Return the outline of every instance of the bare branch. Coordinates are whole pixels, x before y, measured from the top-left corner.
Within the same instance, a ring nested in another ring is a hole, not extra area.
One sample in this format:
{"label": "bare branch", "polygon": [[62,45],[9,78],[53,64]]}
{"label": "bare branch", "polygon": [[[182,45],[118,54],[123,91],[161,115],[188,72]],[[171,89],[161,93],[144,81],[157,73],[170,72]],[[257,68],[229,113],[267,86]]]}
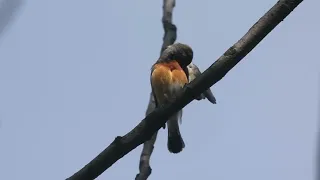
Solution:
{"label": "bare branch", "polygon": [[[151,139],[144,142],[143,149],[140,156],[139,169],[139,174],[136,175],[135,180],[146,180],[150,175],[152,171],[152,170],[150,166],[150,160],[154,147],[155,141],[156,143],[157,134],[158,132],[154,133],[154,134]],[[147,110],[146,112],[146,116],[152,112],[155,108],[155,101],[151,91],[150,96]]]}
{"label": "bare branch", "polygon": [[187,85],[182,95],[174,102],[164,107],[155,109],[153,112],[148,115],[132,130],[123,137],[119,136],[104,150],[95,158],[79,171],[67,179],[70,180],[87,180],[94,179],[97,177],[121,158],[139,145],[148,140],[165,124],[168,118],[176,112],[180,110],[193,100],[196,97],[220,80],[238,63],[269,33],[304,0],[280,0],[256,23],[250,29],[242,38],[231,47],[215,62],[202,74]]}
{"label": "bare branch", "polygon": [[[176,26],[172,23],[172,17],[173,9],[175,5],[175,0],[163,0],[163,15],[162,20],[164,31],[163,43],[161,49],[160,54],[161,56],[162,52],[166,49],[166,47],[174,43],[177,37],[177,30]],[[158,131],[152,137],[151,139],[145,142],[144,141],[143,149],[141,153],[139,165],[139,174],[137,174],[135,180],[146,180],[150,175],[152,171],[152,169],[150,166],[150,160],[154,147],[156,140]],[[154,99],[152,93],[150,93],[150,95],[148,107],[146,112],[146,116],[150,113],[155,109],[155,104]]]}
{"label": "bare branch", "polygon": [[5,30],[8,26],[13,21],[15,16],[17,13],[17,12],[21,7],[23,3],[23,0],[2,0],[4,1],[0,1],[0,37],[4,32]]}
{"label": "bare branch", "polygon": [[177,30],[176,26],[172,23],[172,17],[173,9],[175,6],[175,0],[163,0],[163,16],[162,20],[163,26],[165,33],[163,39],[163,43],[160,54],[166,49],[166,47],[174,43],[177,37]]}

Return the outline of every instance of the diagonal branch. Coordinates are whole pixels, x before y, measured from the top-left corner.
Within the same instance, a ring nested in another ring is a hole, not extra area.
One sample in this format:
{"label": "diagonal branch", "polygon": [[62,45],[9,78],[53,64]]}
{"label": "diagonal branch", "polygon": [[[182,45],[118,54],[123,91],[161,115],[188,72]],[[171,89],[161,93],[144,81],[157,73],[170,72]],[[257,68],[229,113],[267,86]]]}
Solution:
{"label": "diagonal branch", "polygon": [[198,77],[186,86],[182,95],[174,102],[162,108],[158,108],[144,118],[135,128],[125,135],[116,137],[114,141],[95,158],[80,170],[67,179],[69,180],[89,180],[94,179],[97,177],[110,167],[117,161],[139,145],[148,140],[164,125],[169,117],[174,113],[180,110],[207,89],[220,80],[238,63],[269,33],[295,9],[303,0],[279,0],[266,14],[255,23],[243,37],[231,47],[215,62],[205,71]]}
{"label": "diagonal branch", "polygon": [[[175,0],[163,0],[163,14],[162,21],[164,30],[164,34],[162,47],[160,52],[160,56],[165,48],[168,46],[174,43],[177,37],[177,30],[176,26],[172,23],[172,17],[173,9],[175,5]],[[137,174],[135,180],[146,180],[150,175],[152,171],[151,167],[150,166],[150,160],[154,147],[155,141],[156,143],[157,133],[159,132],[155,132],[151,139],[145,142],[144,142],[142,151],[140,156],[139,169],[139,174]],[[155,104],[154,99],[152,93],[150,93],[150,95],[148,107],[146,112],[146,116],[150,113],[155,109]]]}

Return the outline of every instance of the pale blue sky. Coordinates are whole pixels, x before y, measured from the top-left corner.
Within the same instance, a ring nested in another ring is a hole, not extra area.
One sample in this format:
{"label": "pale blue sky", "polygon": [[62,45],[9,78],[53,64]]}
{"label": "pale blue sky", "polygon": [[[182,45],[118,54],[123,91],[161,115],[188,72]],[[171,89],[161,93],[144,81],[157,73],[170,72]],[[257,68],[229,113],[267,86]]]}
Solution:
{"label": "pale blue sky", "polygon": [[[152,1],[134,1],[98,0],[94,1],[74,0],[30,0],[25,2],[14,21],[0,38],[0,179],[17,180],[25,179],[40,180],[50,180],[65,179],[84,166],[107,146],[118,135],[124,135],[143,119],[150,92],[149,76],[152,63],[157,59],[162,42],[163,32],[161,21],[162,11],[162,0]],[[320,63],[318,55],[320,38],[319,11],[320,0],[306,0],[239,64],[222,80],[212,87],[218,103],[214,106],[207,101],[194,101],[185,108],[181,129],[186,145],[182,153],[175,155],[167,152],[167,132],[162,129],[159,135],[151,161],[153,171],[150,180],[207,179],[232,180],[236,179],[257,180],[309,180],[313,179],[317,116],[318,78]],[[276,0],[257,1],[253,0],[234,1],[188,0],[178,0],[174,12],[174,22],[178,28],[178,41],[192,45],[194,52],[194,62],[203,70],[211,64],[246,32],[269,8],[275,4]],[[141,145],[115,164],[97,179],[112,179],[121,180],[132,179],[137,175]]]}

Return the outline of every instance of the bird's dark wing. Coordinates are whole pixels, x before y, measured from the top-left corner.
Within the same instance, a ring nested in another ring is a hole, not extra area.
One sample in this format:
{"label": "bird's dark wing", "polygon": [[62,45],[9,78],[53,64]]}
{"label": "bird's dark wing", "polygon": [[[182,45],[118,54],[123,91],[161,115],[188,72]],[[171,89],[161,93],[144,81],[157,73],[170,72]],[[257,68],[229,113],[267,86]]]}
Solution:
{"label": "bird's dark wing", "polygon": [[156,108],[154,96],[151,90],[150,94],[148,106],[145,114],[147,116],[149,114]]}
{"label": "bird's dark wing", "polygon": [[[150,80],[151,87],[152,93],[151,91],[152,95],[150,97],[150,102],[151,102],[153,97],[154,100],[155,108],[159,107],[159,106],[156,95],[154,92],[154,88],[152,84],[152,80],[151,77],[152,79],[152,74],[154,70],[154,64],[151,69]],[[164,129],[166,128],[166,123],[161,127]]]}
{"label": "bird's dark wing", "polygon": [[156,96],[154,92],[154,88],[153,87],[151,77],[152,79],[152,74],[154,70],[154,66],[152,66],[151,71],[150,78],[150,82],[152,91],[153,99],[154,97],[155,107],[158,107],[158,104]]}

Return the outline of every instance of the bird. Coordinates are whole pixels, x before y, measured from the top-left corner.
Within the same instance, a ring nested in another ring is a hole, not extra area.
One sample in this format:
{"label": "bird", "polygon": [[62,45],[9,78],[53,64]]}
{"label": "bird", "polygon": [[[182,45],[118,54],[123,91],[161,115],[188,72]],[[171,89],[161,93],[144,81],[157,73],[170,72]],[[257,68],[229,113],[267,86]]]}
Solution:
{"label": "bird", "polygon": [[[163,52],[158,60],[152,66],[150,79],[152,91],[150,97],[148,109],[150,110],[149,107],[153,108],[157,108],[173,102],[182,92],[185,85],[191,81],[196,77],[201,74],[198,67],[192,63],[193,57],[193,50],[189,45],[180,43],[176,43],[167,47]],[[174,153],[180,153],[185,146],[185,144],[180,132],[179,125],[179,120],[181,124],[182,114],[182,109],[169,117],[167,122],[168,136],[167,145],[169,152]],[[216,100],[209,87],[207,91],[196,98],[198,100],[207,98],[211,103],[215,104]],[[163,128],[166,128],[165,123]],[[154,101],[155,106],[152,105]]]}
{"label": "bird", "polygon": [[[150,79],[152,91],[155,101],[156,107],[160,107],[173,102],[181,93],[184,87],[189,81],[189,75],[187,66],[192,62],[193,56],[193,50],[189,45],[180,43],[177,43],[170,45],[164,50],[159,58],[156,63],[152,65],[151,70],[151,74]],[[182,109],[172,115],[167,121],[168,137],[167,145],[169,152],[173,153],[177,153],[181,152],[185,145],[179,129],[179,121],[182,116]]]}
{"label": "bird", "polygon": [[[183,89],[184,85],[192,81],[201,74],[199,69],[196,64],[192,63],[193,55],[193,51],[191,47],[185,44],[179,43],[175,43],[175,44],[168,46],[163,52],[160,57],[152,67],[151,70],[151,85],[152,91],[150,95],[148,107],[146,113],[146,115],[152,112],[156,108],[172,102],[179,96]],[[182,137],[180,132],[178,122],[182,122],[182,108],[181,110],[172,115],[167,122],[168,128],[168,142],[167,144],[169,152],[174,153],[180,153],[185,146],[185,144]],[[210,88],[194,99],[198,100],[207,99],[213,104],[216,104],[216,99],[212,92]],[[164,123],[163,127],[165,130],[166,126]]]}

